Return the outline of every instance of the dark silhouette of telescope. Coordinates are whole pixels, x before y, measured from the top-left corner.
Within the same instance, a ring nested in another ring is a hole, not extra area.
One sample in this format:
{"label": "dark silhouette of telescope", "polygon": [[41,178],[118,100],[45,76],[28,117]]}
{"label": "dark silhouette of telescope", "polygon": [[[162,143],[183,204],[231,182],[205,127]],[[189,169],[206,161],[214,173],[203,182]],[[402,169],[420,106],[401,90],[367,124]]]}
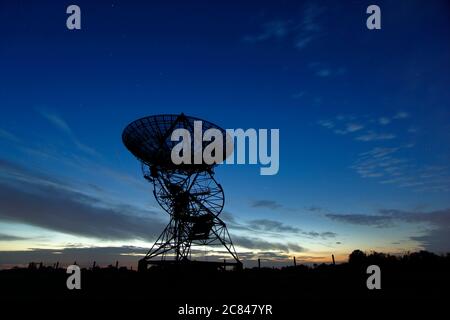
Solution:
{"label": "dark silhouette of telescope", "polygon": [[[226,131],[210,122],[181,114],[179,115],[158,115],[141,118],[129,124],[123,132],[122,139],[125,146],[141,163],[144,178],[153,184],[153,192],[158,204],[170,215],[170,221],[144,258],[139,261],[139,270],[146,270],[149,265],[169,266],[173,265],[206,266],[224,269],[228,266],[232,266],[236,269],[242,269],[242,264],[239,259],[225,224],[219,217],[224,205],[224,193],[221,185],[216,182],[213,170],[217,163],[208,164],[203,161],[194,165],[194,160],[187,164],[174,164],[171,158],[172,150],[178,142],[171,139],[173,131],[177,129],[185,129],[194,137],[194,121],[202,121],[202,134],[209,129],[218,129],[223,135],[224,151],[223,160],[227,156],[225,147],[226,139]],[[234,262],[225,262],[192,261],[192,249],[196,247],[210,247],[219,245],[225,247]],[[202,152],[201,149],[194,152]]]}

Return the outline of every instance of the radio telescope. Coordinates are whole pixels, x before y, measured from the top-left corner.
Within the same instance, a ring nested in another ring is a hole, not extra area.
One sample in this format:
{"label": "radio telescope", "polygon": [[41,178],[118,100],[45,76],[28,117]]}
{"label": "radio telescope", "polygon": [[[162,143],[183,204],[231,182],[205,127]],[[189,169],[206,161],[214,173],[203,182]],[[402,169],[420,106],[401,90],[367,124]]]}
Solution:
{"label": "radio telescope", "polygon": [[[170,221],[144,258],[139,261],[139,270],[146,270],[149,265],[206,265],[224,269],[228,266],[233,266],[237,269],[242,269],[242,264],[238,257],[227,229],[226,225],[219,217],[224,205],[224,193],[222,187],[215,179],[213,170],[216,164],[207,164],[203,162],[196,164],[174,164],[171,159],[171,150],[178,142],[171,140],[172,131],[182,128],[188,130],[194,137],[194,121],[202,121],[202,136],[205,131],[212,128],[220,130],[223,134],[223,141],[227,140],[225,130],[209,122],[182,114],[180,115],[158,115],[141,118],[129,124],[123,131],[122,140],[127,149],[140,161],[144,178],[153,184],[153,193],[158,203],[170,215]],[[192,248],[213,246],[224,246],[233,259],[233,262],[192,261]]]}

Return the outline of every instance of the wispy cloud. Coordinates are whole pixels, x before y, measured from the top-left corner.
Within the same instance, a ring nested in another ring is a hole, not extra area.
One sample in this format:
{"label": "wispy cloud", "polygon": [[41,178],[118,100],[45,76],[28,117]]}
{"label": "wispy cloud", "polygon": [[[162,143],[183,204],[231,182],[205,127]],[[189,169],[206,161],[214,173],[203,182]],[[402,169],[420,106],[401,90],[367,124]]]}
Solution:
{"label": "wispy cloud", "polygon": [[299,92],[292,94],[292,98],[295,99],[299,99],[305,96],[306,92],[304,91],[299,91]]}
{"label": "wispy cloud", "polygon": [[381,117],[377,119],[372,119],[372,122],[378,122],[379,124],[384,126],[387,125],[391,124],[392,122],[396,120],[400,120],[404,119],[409,118],[409,113],[403,111],[399,111],[394,115],[390,117],[386,116]]}
{"label": "wispy cloud", "polygon": [[9,140],[7,141],[16,142],[20,142],[20,140],[17,136],[6,130],[0,128],[0,139]]}
{"label": "wispy cloud", "polygon": [[402,111],[398,112],[397,112],[395,116],[394,115],[393,119],[404,119],[409,118],[410,114],[409,116],[409,113]]}
{"label": "wispy cloud", "polygon": [[331,238],[337,237],[336,233],[329,231],[324,231],[320,232],[314,231],[306,231],[294,225],[289,224],[289,225],[276,220],[266,219],[256,219],[244,222],[238,222],[230,212],[224,212],[221,216],[222,218],[232,230],[236,230],[249,232],[253,234],[255,233],[260,235],[277,236],[281,236],[292,235],[300,237],[312,239],[313,238],[317,239],[318,238],[325,240]]}
{"label": "wispy cloud", "polygon": [[297,27],[296,33],[294,39],[294,44],[295,48],[301,50],[308,46],[310,43],[320,37],[321,31],[321,26],[319,21],[320,17],[324,12],[325,8],[313,3],[307,3],[305,6],[300,23]]}
{"label": "wispy cloud", "polygon": [[329,120],[320,120],[319,119],[318,124],[325,128],[330,129],[335,127],[335,123],[333,121]]}
{"label": "wispy cloud", "polygon": [[261,32],[253,35],[244,36],[244,41],[249,42],[259,42],[271,39],[281,39],[286,37],[292,30],[293,26],[291,21],[275,20],[263,24],[261,28],[262,30]]}
{"label": "wispy cloud", "polygon": [[[393,130],[389,125],[395,121],[404,121],[410,117],[409,113],[403,111],[399,111],[393,115],[379,117],[347,115],[339,115],[334,118],[319,120],[318,125],[333,132],[335,134],[343,136],[348,136],[356,141],[374,145],[378,145],[365,152],[358,154],[356,159],[350,167],[356,171],[363,178],[373,178],[386,185],[394,185],[404,188],[411,188],[416,191],[439,192],[445,192],[450,191],[450,168],[447,167],[424,164],[419,165],[416,160],[409,155],[415,144],[410,142],[402,145],[399,143],[408,131],[402,132],[398,130],[394,133],[384,131],[389,128]],[[392,142],[396,142],[397,145],[392,146]],[[390,146],[384,144],[390,142]],[[405,138],[410,139],[409,135]]]}
{"label": "wispy cloud", "polygon": [[326,214],[326,217],[336,221],[352,224],[358,225],[373,226],[380,228],[384,228],[393,226],[393,221],[392,217],[388,216],[369,215],[357,214]]}
{"label": "wispy cloud", "polygon": [[327,214],[326,216],[331,219],[339,222],[357,225],[373,226],[379,228],[393,227],[398,223],[402,223],[420,224],[423,235],[415,236],[411,236],[410,238],[421,243],[421,246],[433,252],[450,252],[450,208],[446,209],[427,212],[422,211],[418,212],[414,211],[405,211],[394,209],[385,209],[379,210],[378,214],[374,215],[356,214]]}
{"label": "wispy cloud", "polygon": [[335,134],[342,135],[349,135],[354,133],[358,134],[352,136],[355,140],[365,142],[372,142],[396,139],[397,135],[391,132],[385,132],[386,126],[395,120],[399,120],[408,118],[409,114],[405,112],[397,112],[394,116],[370,117],[366,116],[362,117],[358,117],[354,115],[339,115],[331,119],[323,119],[318,121],[319,125],[327,129],[331,129]]}
{"label": "wispy cloud", "polygon": [[[12,174],[0,176],[0,221],[4,223],[19,223],[38,227],[67,234],[76,235],[97,239],[114,241],[133,240],[153,241],[158,234],[163,230],[165,223],[157,212],[141,209],[128,204],[116,204],[108,203],[98,198],[78,192],[60,181],[48,176],[37,174],[18,165],[0,160],[0,172],[8,172]],[[334,232],[307,232],[293,226],[289,226],[277,221],[264,219],[256,220],[241,224],[236,221],[232,214],[225,212],[222,217],[228,224],[232,231],[251,231],[260,235],[266,234],[279,234],[283,235],[287,233],[325,238],[334,237]],[[255,237],[250,237],[239,235],[232,238],[236,245],[249,249],[261,251],[273,250],[277,252],[301,252],[306,250],[301,246],[292,242],[275,242]],[[14,235],[10,237],[1,234],[4,241],[16,241],[20,239]],[[276,202],[272,203],[265,203],[257,202],[256,204],[279,207]]]}
{"label": "wispy cloud", "polygon": [[265,208],[274,210],[282,208],[283,206],[279,203],[273,200],[254,200],[253,202],[252,200],[251,206],[255,208]]}
{"label": "wispy cloud", "polygon": [[27,238],[23,237],[21,237],[5,234],[0,233],[0,241],[14,241],[27,240]]}
{"label": "wispy cloud", "polygon": [[324,63],[318,62],[313,62],[308,65],[311,70],[312,68],[312,70],[316,76],[323,78],[341,76],[347,73],[347,68],[343,67],[333,68]]}
{"label": "wispy cloud", "polygon": [[14,175],[0,177],[0,221],[27,224],[59,232],[93,238],[114,240],[139,239],[150,241],[163,229],[164,223],[157,217],[155,212],[147,211],[126,205],[121,205],[106,203],[100,199],[80,193],[56,180],[51,180],[38,175],[34,175],[28,170],[19,167],[10,165],[8,171],[15,170]]}
{"label": "wispy cloud", "polygon": [[[131,186],[138,192],[142,192],[143,188],[149,187],[147,182],[134,175],[129,173],[126,169],[112,168],[110,162],[104,162],[107,160],[102,157],[91,157],[85,153],[61,152],[60,148],[51,142],[47,143],[41,141],[35,142],[24,139],[11,145],[20,153],[24,159],[32,158],[33,160],[44,161],[49,164],[54,164],[61,165],[73,172],[77,172],[82,174],[86,174],[91,177],[92,181],[102,179],[104,183],[109,183],[110,188],[105,188],[105,191],[111,192],[114,188],[126,184],[126,188]],[[7,161],[0,159],[0,166],[5,166]],[[3,173],[16,172],[10,168]],[[83,183],[81,180],[79,183]]]}
{"label": "wispy cloud", "polygon": [[303,252],[307,250],[300,245],[293,243],[279,243],[266,241],[258,238],[242,236],[238,236],[234,235],[233,237],[233,241],[235,245],[250,249],[265,250],[273,250],[285,252]]}
{"label": "wispy cloud", "polygon": [[244,36],[243,39],[245,42],[254,43],[272,40],[287,40],[292,41],[294,48],[301,50],[305,48],[320,36],[321,28],[319,21],[320,17],[325,9],[313,3],[306,3],[301,15],[298,19],[289,20],[281,19],[276,19],[262,24],[260,32]]}
{"label": "wispy cloud", "polygon": [[333,132],[339,135],[344,135],[358,131],[362,130],[364,127],[364,125],[357,123],[347,123],[344,129],[337,129]]}
{"label": "wispy cloud", "polygon": [[60,117],[55,114],[50,113],[45,111],[40,111],[41,115],[43,116],[50,122],[55,126],[64,132],[69,135],[73,135],[72,131],[66,122]]}
{"label": "wispy cloud", "polygon": [[396,138],[396,135],[391,133],[377,133],[373,131],[366,132],[368,133],[356,137],[355,139],[359,141],[363,141],[368,142],[372,141],[391,140]]}
{"label": "wispy cloud", "polygon": [[81,142],[77,137],[71,128],[64,119],[60,116],[43,110],[39,110],[40,114],[46,119],[53,125],[67,135],[78,149],[83,152],[92,156],[99,156],[99,153],[93,148]]}
{"label": "wispy cloud", "polygon": [[383,158],[392,154],[398,151],[400,149],[397,147],[376,147],[371,150],[366,152],[361,153],[360,155],[364,157]]}
{"label": "wispy cloud", "polygon": [[305,210],[312,212],[318,213],[316,212],[321,212],[325,211],[325,209],[319,206],[317,206],[313,205],[313,206],[306,207]]}
{"label": "wispy cloud", "polygon": [[328,231],[326,232],[306,231],[294,226],[284,224],[278,221],[267,219],[258,219],[256,220],[252,220],[247,223],[248,228],[253,231],[272,232],[280,234],[286,234],[290,233],[293,234],[300,235],[312,238],[323,238],[321,239],[333,238],[337,236],[337,234],[333,232]]}
{"label": "wispy cloud", "polygon": [[412,188],[417,191],[438,191],[443,192],[450,191],[450,168],[446,166],[425,165],[419,166],[411,159],[399,156],[401,151],[412,147],[409,145],[398,147],[376,147],[369,151],[359,154],[358,158],[351,167],[363,178],[379,178],[380,184],[395,185],[402,188]]}
{"label": "wispy cloud", "polygon": [[382,117],[378,119],[379,124],[383,125],[387,125],[387,124],[391,123],[391,119],[390,119],[387,117]]}
{"label": "wispy cloud", "polygon": [[288,207],[279,202],[274,200],[262,199],[258,199],[256,200],[252,200],[249,205],[253,208],[267,209],[274,210],[294,212],[298,210],[297,208],[293,207]]}
{"label": "wispy cloud", "polygon": [[266,219],[259,219],[255,220],[252,220],[248,222],[248,226],[255,230],[265,231],[278,232],[282,233],[287,232],[292,233],[296,233],[301,232],[299,228],[281,223],[282,222]]}
{"label": "wispy cloud", "polygon": [[328,69],[321,69],[316,72],[316,75],[320,77],[327,77],[331,75],[331,71]]}

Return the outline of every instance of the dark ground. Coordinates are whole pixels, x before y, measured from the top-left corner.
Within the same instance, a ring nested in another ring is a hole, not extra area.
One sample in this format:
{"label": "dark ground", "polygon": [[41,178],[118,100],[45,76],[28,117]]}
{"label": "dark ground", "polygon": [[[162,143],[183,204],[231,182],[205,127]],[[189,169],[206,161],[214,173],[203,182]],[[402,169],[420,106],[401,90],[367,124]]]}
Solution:
{"label": "dark ground", "polygon": [[[88,303],[109,308],[119,305],[128,306],[153,314],[162,312],[169,318],[177,317],[178,307],[187,304],[195,306],[212,306],[219,307],[225,304],[272,304],[274,315],[257,318],[277,318],[282,315],[291,315],[304,309],[321,307],[320,312],[341,312],[338,310],[363,306],[379,308],[388,305],[409,309],[430,304],[445,307],[444,301],[449,301],[450,279],[450,256],[438,256],[425,252],[417,253],[398,258],[381,254],[374,254],[367,256],[360,252],[355,251],[350,257],[349,263],[337,265],[321,265],[311,268],[304,266],[290,267],[282,269],[245,269],[239,272],[178,270],[151,269],[147,272],[141,273],[124,269],[108,268],[82,269],[81,280],[81,290],[67,290],[66,280],[69,275],[64,269],[43,268],[31,269],[14,269],[0,271],[0,301],[6,304],[15,302],[25,306],[34,303],[52,305],[71,303],[75,305]],[[375,263],[381,267],[381,290],[368,290],[366,284],[367,277],[366,267]],[[201,319],[205,317],[186,316],[182,319]],[[327,306],[340,306],[340,309],[327,310]],[[241,319],[249,318],[244,315]]]}

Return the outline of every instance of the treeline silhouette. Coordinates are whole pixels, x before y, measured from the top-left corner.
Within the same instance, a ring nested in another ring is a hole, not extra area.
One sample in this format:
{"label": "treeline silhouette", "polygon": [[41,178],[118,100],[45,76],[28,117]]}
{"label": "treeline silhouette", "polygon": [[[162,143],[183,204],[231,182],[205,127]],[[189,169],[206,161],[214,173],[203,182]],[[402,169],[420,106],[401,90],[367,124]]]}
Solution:
{"label": "treeline silhouette", "polygon": [[[303,271],[316,269],[321,270],[329,268],[347,268],[362,267],[370,265],[377,265],[381,267],[392,268],[404,268],[410,270],[418,269],[423,270],[440,270],[450,268],[450,253],[443,255],[438,255],[434,253],[426,251],[422,251],[410,253],[409,252],[402,255],[394,255],[374,251],[367,253],[360,250],[355,250],[348,256],[348,262],[339,264],[336,266],[334,262],[329,264],[324,263],[318,264],[301,264],[293,266],[275,267],[263,267],[258,263],[259,266],[245,269],[249,270],[264,269],[277,270],[290,270]],[[66,269],[57,262],[51,265],[46,265],[42,262],[29,262],[27,270],[49,270]],[[84,270],[109,270],[134,271],[132,266],[130,269],[125,266],[119,266],[119,261],[102,268],[94,261],[90,268],[84,268]],[[149,272],[163,268],[154,266],[156,267],[149,269]],[[22,269],[19,267],[14,267],[13,270]],[[73,264],[77,264],[76,260]]]}
{"label": "treeline silhouette", "polygon": [[[94,264],[89,268],[83,268],[81,274],[82,289],[69,291],[66,286],[66,280],[69,275],[59,264],[48,266],[32,263],[26,268],[16,268],[0,271],[0,299],[7,299],[57,300],[72,299],[93,299],[146,300],[165,302],[164,297],[171,296],[170,303],[232,303],[254,301],[298,301],[298,299],[331,299],[441,299],[447,297],[450,286],[450,254],[440,255],[425,251],[396,255],[374,252],[366,253],[357,249],[349,255],[348,262],[337,264],[296,265],[281,268],[261,267],[248,268],[234,272],[221,270],[186,268],[173,268],[169,270],[161,267],[152,267],[145,273],[119,266],[118,262],[105,268],[101,268]],[[381,270],[381,290],[369,290],[366,285],[367,269],[371,265],[378,265]],[[180,294],[173,295],[174,290]]]}
{"label": "treeline silhouette", "polygon": [[349,256],[348,264],[351,266],[377,265],[381,267],[392,268],[403,268],[409,270],[427,270],[431,271],[446,270],[450,270],[450,253],[443,255],[438,255],[434,253],[426,251],[422,251],[403,254],[405,255],[394,255],[377,252],[372,252],[368,254],[359,250],[354,250]]}

